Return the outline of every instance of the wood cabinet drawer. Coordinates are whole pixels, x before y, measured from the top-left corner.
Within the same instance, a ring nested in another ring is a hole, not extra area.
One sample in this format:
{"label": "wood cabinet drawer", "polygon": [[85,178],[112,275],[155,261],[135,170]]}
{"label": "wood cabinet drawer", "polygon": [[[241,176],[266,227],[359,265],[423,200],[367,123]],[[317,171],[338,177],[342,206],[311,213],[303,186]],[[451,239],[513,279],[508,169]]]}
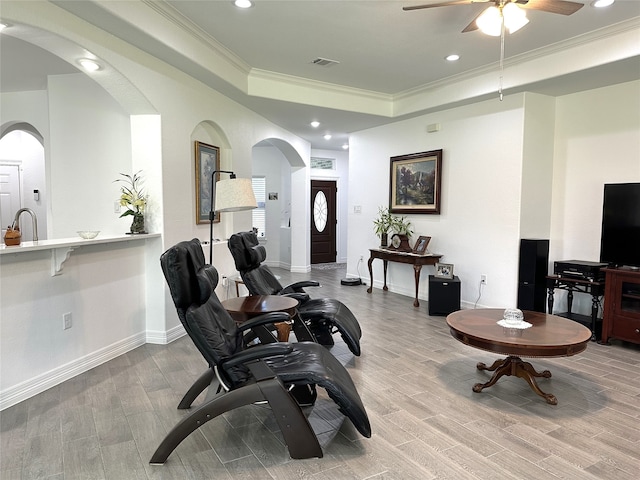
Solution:
{"label": "wood cabinet drawer", "polygon": [[621,339],[631,341],[631,342],[640,344],[640,320],[625,318],[623,317],[614,323],[612,330],[612,336]]}

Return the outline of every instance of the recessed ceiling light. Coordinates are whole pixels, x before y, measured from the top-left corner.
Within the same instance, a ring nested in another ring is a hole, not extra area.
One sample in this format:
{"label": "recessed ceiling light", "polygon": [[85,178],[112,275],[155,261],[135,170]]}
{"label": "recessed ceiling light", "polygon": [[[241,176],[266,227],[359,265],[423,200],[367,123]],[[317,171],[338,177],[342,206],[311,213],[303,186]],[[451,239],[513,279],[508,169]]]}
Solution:
{"label": "recessed ceiling light", "polygon": [[316,128],[320,126],[320,122],[318,121],[313,121],[309,124],[314,128]]}
{"label": "recessed ceiling light", "polygon": [[460,56],[456,54],[452,54],[445,57],[446,60],[451,62],[459,60]]}
{"label": "recessed ceiling light", "polygon": [[324,135],[324,139],[326,140],[330,140],[332,137],[332,135],[327,133],[327,134]]}
{"label": "recessed ceiling light", "polygon": [[234,3],[235,6],[239,8],[243,8],[244,9],[249,8],[253,6],[253,3],[249,0],[235,0]]}
{"label": "recessed ceiling light", "polygon": [[347,144],[343,144],[342,147],[343,150],[347,150],[349,149],[349,145]]}
{"label": "recessed ceiling light", "polygon": [[78,62],[85,70],[89,72],[93,72],[99,70],[100,70],[101,66],[96,62],[94,60],[88,59],[82,59],[78,60]]}
{"label": "recessed ceiling light", "polygon": [[615,0],[594,0],[591,5],[597,8],[601,8],[609,6],[614,3]]}
{"label": "recessed ceiling light", "polygon": [[0,31],[1,31],[8,27],[9,25],[7,23],[1,22],[0,25]]}

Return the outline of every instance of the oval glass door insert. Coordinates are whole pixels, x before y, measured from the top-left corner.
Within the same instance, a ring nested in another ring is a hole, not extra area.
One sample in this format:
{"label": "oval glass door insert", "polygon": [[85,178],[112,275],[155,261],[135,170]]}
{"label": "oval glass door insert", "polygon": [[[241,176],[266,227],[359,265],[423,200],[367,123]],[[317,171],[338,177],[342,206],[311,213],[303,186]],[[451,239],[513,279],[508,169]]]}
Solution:
{"label": "oval glass door insert", "polygon": [[327,215],[328,209],[327,200],[323,191],[318,191],[314,199],[314,204],[313,208],[314,216],[314,223],[318,232],[323,232],[326,226],[327,220]]}

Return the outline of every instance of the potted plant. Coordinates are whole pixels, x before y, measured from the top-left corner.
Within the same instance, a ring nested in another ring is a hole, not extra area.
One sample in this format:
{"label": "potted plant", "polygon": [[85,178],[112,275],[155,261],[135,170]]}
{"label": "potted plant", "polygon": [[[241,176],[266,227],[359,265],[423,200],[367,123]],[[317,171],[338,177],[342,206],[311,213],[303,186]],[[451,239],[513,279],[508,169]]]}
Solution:
{"label": "potted plant", "polygon": [[411,222],[404,216],[400,217],[392,215],[391,214],[392,220],[391,230],[396,233],[410,237],[413,233]]}
{"label": "potted plant", "polygon": [[122,179],[118,179],[113,182],[122,182],[121,190],[120,205],[126,208],[125,212],[120,215],[120,218],[127,216],[133,216],[133,221],[130,230],[130,234],[135,234],[146,233],[145,228],[144,213],[147,203],[146,195],[141,185],[143,181],[140,171],[132,175],[121,173]]}
{"label": "potted plant", "polygon": [[388,208],[382,206],[378,208],[378,215],[374,221],[374,231],[381,239],[381,246],[385,248],[388,244],[388,233],[391,229],[394,223],[394,216],[390,213]]}

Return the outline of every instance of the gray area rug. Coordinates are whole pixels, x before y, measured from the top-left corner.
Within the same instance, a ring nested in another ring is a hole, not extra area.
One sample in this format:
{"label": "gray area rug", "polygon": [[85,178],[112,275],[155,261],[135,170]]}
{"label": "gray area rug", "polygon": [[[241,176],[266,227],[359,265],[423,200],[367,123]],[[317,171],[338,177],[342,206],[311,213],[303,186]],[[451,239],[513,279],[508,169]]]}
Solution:
{"label": "gray area rug", "polygon": [[346,263],[322,263],[320,264],[312,264],[311,267],[312,269],[323,270],[331,270],[342,269],[346,268]]}

